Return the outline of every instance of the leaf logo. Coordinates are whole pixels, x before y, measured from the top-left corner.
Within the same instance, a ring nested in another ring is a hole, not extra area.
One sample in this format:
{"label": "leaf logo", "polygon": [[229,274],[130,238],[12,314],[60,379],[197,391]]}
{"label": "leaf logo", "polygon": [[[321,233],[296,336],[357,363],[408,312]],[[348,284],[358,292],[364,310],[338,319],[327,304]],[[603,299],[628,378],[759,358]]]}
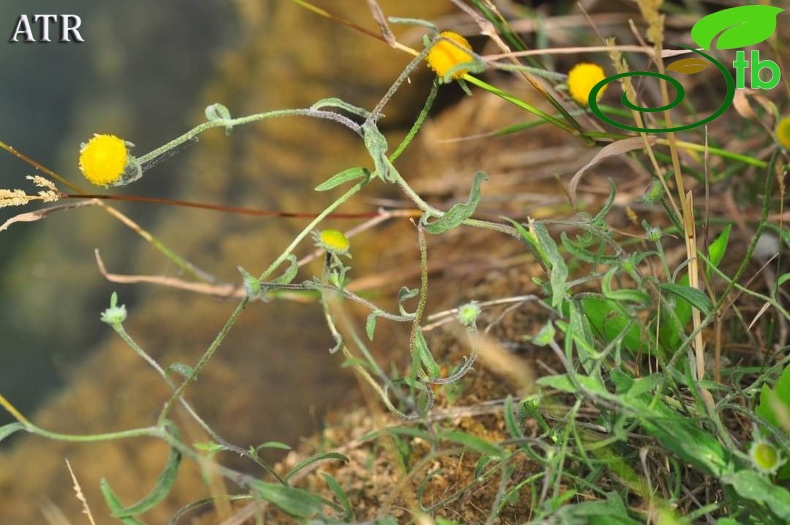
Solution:
{"label": "leaf logo", "polygon": [[766,5],[747,5],[722,10],[704,17],[695,24],[691,31],[692,38],[697,45],[706,50],[711,48],[714,39],[718,36],[716,43],[716,49],[731,49],[745,47],[757,44],[769,38],[774,32],[776,28],[776,18],[783,9]]}
{"label": "leaf logo", "polygon": [[667,71],[671,71],[683,74],[695,74],[700,72],[710,66],[710,63],[700,58],[693,57],[675,61],[667,67]]}

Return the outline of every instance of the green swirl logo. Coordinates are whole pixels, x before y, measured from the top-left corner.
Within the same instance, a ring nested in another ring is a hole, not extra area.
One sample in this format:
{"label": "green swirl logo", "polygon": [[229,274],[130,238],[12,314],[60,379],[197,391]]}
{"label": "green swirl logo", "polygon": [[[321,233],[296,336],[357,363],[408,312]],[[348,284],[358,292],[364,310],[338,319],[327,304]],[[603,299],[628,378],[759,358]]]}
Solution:
{"label": "green swirl logo", "polygon": [[[671,110],[683,102],[685,95],[685,90],[679,81],[667,75],[654,72],[627,72],[608,77],[596,84],[588,95],[588,103],[591,111],[601,120],[615,127],[633,132],[657,133],[683,131],[705,125],[722,115],[733,102],[736,88],[744,88],[746,81],[745,69],[751,67],[751,89],[771,89],[779,83],[780,72],[777,65],[769,60],[760,60],[758,51],[752,51],[751,62],[746,60],[744,51],[738,51],[733,65],[737,73],[737,82],[725,66],[704,52],[681,44],[674,44],[695,54],[700,58],[687,58],[675,62],[666,69],[685,74],[694,74],[714,64],[721,73],[726,83],[726,92],[723,102],[711,115],[694,123],[664,128],[651,128],[635,126],[619,122],[606,115],[598,106],[597,97],[608,83],[622,78],[645,76],[657,78],[674,86],[675,94],[672,101],[660,107],[644,108],[632,102],[624,92],[620,100],[624,107],[640,113],[651,113]],[[751,5],[727,9],[708,15],[697,22],[691,30],[692,39],[701,48],[710,49],[715,39],[717,49],[731,49],[749,46],[762,42],[771,36],[776,28],[776,18],[783,9],[764,5]],[[764,81],[760,78],[759,71],[766,68],[771,70],[771,81]]]}

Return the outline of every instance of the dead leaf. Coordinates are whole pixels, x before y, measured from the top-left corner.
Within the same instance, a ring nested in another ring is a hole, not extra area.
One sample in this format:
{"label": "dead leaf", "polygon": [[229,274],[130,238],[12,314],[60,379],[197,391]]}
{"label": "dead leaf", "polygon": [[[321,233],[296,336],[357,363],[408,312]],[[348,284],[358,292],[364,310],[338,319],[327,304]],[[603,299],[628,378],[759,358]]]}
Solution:
{"label": "dead leaf", "polygon": [[604,147],[586,164],[577,171],[570,180],[568,187],[568,192],[572,204],[575,208],[576,202],[576,189],[581,179],[585,172],[598,163],[606,158],[618,155],[644,147],[646,139],[652,145],[655,141],[655,137],[651,135],[644,139],[640,136],[627,138],[610,144]]}
{"label": "dead leaf", "polygon": [[738,114],[743,117],[750,120],[756,120],[757,118],[751,106],[747,97],[747,89],[736,89],[732,104]]}

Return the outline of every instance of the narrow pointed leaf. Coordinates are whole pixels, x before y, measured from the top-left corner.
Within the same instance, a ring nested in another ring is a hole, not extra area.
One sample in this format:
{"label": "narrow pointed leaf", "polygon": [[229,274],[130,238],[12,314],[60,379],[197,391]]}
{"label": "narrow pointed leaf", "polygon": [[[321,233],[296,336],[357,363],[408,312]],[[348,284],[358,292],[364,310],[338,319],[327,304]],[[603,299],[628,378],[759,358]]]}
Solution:
{"label": "narrow pointed leaf", "polygon": [[0,427],[0,442],[14,433],[25,429],[25,427],[22,423],[18,422],[13,422]]}
{"label": "narrow pointed leaf", "polygon": [[326,181],[316,186],[315,190],[321,192],[330,190],[346,182],[360,178],[367,177],[370,175],[370,171],[363,167],[353,167],[336,174]]}
{"label": "narrow pointed leaf", "polygon": [[377,318],[379,314],[377,310],[368,315],[366,323],[366,335],[371,342],[373,340],[375,331]]}
{"label": "narrow pointed leaf", "polygon": [[[153,508],[164,500],[170,492],[176,480],[181,459],[181,454],[176,448],[171,447],[167,462],[163,470],[158,477],[154,487],[149,494],[131,506],[113,509],[112,515],[117,518],[130,518],[148,511]],[[101,488],[109,505],[111,497],[108,500],[108,496],[115,496],[106,480],[102,480],[101,484]],[[177,437],[178,433],[177,428],[172,424],[168,424],[168,432]],[[117,496],[114,501],[118,502]]]}
{"label": "narrow pointed leaf", "polygon": [[296,256],[293,254],[289,254],[287,257],[287,261],[289,262],[289,266],[282,275],[276,278],[271,283],[277,285],[280,284],[287,284],[291,283],[296,276],[298,271],[298,264]]}
{"label": "narrow pointed leaf", "polygon": [[480,189],[482,182],[488,180],[487,174],[481,172],[476,172],[468,200],[464,203],[458,203],[453,205],[443,216],[432,222],[425,219],[421,220],[429,233],[436,234],[443,233],[458,226],[465,220],[471,217],[480,201],[481,195]]}
{"label": "narrow pointed leaf", "polygon": [[366,148],[374,163],[375,169],[379,177],[388,182],[394,182],[394,180],[390,175],[391,164],[387,158],[386,153],[388,146],[387,140],[377,127],[375,122],[367,121],[362,125],[364,143]]}
{"label": "narrow pointed leaf", "polygon": [[464,446],[479,453],[488,455],[497,458],[501,458],[506,456],[506,452],[501,447],[482,438],[460,431],[444,431],[439,434],[442,439],[456,443]]}
{"label": "narrow pointed leaf", "polygon": [[699,290],[691,287],[672,283],[663,283],[658,287],[662,290],[670,293],[687,301],[705,315],[707,315],[711,312],[713,305],[709,297]]}
{"label": "narrow pointed leaf", "polygon": [[728,244],[729,236],[733,225],[729,223],[721,233],[710,245],[708,249],[710,261],[714,266],[718,268],[725,254]]}
{"label": "narrow pointed leaf", "polygon": [[259,481],[254,481],[252,487],[259,497],[271,503],[291,516],[299,518],[310,518],[321,512],[326,503],[322,498],[308,491],[279,484]]}

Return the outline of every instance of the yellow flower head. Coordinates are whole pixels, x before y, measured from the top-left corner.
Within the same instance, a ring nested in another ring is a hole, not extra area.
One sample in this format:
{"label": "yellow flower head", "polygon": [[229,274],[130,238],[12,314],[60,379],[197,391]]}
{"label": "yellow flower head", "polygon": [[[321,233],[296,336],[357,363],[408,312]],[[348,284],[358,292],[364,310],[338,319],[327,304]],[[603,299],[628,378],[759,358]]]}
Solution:
{"label": "yellow flower head", "polygon": [[81,147],[79,158],[79,167],[85,178],[93,184],[99,186],[108,186],[116,182],[123,176],[129,157],[126,143],[121,139],[112,135],[101,135],[97,134]]}
{"label": "yellow flower head", "polygon": [[783,148],[790,149],[790,116],[786,116],[779,121],[776,128],[775,134],[778,141]]}
{"label": "yellow flower head", "polygon": [[[587,106],[590,93],[595,85],[605,78],[604,71],[599,65],[590,63],[578,63],[570,71],[568,75],[567,82],[568,89],[571,96],[577,103],[583,106]],[[606,88],[606,86],[598,92],[598,99],[602,95]]]}
{"label": "yellow flower head", "polygon": [[[462,36],[452,31],[445,31],[439,34],[440,37],[431,48],[428,54],[427,59],[429,65],[440,78],[444,78],[447,73],[457,66],[474,61],[474,56],[465,50],[471,51],[471,46],[467,40]],[[456,79],[460,78],[470,70],[462,67],[452,73],[451,78]]]}
{"label": "yellow flower head", "polygon": [[350,247],[350,241],[343,232],[335,229],[327,229],[322,231],[316,236],[317,244],[328,252],[337,255],[346,255]]}

